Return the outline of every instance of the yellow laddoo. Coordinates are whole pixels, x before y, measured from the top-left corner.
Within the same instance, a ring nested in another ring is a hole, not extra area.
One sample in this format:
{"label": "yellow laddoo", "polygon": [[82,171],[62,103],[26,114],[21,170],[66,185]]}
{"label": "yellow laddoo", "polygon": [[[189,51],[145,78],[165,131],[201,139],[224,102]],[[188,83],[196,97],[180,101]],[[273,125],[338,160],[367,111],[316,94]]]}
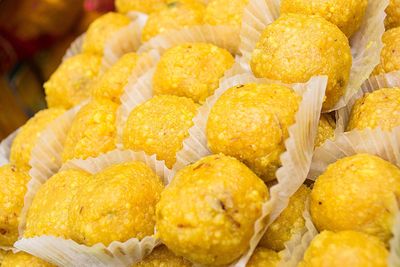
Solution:
{"label": "yellow laddoo", "polygon": [[323,231],[314,238],[305,253],[304,258],[298,265],[300,267],[335,267],[339,266],[344,267],[387,267],[387,259],[389,254],[384,245],[378,238],[362,233],[354,231],[344,231],[335,233],[328,231]]}
{"label": "yellow laddoo", "polygon": [[351,37],[359,28],[363,20],[368,3],[368,0],[354,0],[350,1],[346,0],[328,0],[330,1],[322,0],[283,0],[281,3],[281,14],[292,13],[297,13],[307,15],[318,15],[336,25],[347,37]]}
{"label": "yellow laddoo", "polygon": [[93,54],[79,54],[64,61],[52,75],[48,81],[44,85],[46,96],[46,100],[49,107],[60,107],[68,109],[78,104],[89,97],[91,85],[94,80],[97,76],[101,65],[101,57]]}
{"label": "yellow laddoo", "polygon": [[3,261],[5,256],[7,255],[7,251],[5,250],[0,250],[0,267],[2,262]]}
{"label": "yellow laddoo", "polygon": [[7,164],[0,167],[0,184],[2,185],[0,188],[0,246],[12,246],[18,237],[19,216],[24,204],[24,197],[27,190],[27,184],[30,179],[30,177],[27,172],[18,170],[14,165]]}
{"label": "yellow laddoo", "polygon": [[79,243],[91,246],[97,243],[101,243],[107,246],[113,241],[119,241],[123,242],[131,238],[138,238],[139,240],[147,236],[153,235],[155,223],[155,208],[163,189],[163,184],[160,178],[147,166],[143,163],[138,161],[133,161],[125,163],[116,164],[106,168],[97,174],[83,186],[80,187],[77,193],[73,198],[70,206],[69,215],[69,223],[73,239]]}
{"label": "yellow laddoo", "polygon": [[26,229],[24,233],[24,237],[31,237],[45,235],[49,235],[61,237],[66,239],[70,238],[70,231],[68,223],[68,210],[73,197],[81,186],[91,179],[91,174],[81,170],[71,170],[62,171],[54,175],[41,186],[36,194],[27,214],[27,218]]}
{"label": "yellow laddoo", "polygon": [[115,2],[116,10],[121,13],[127,13],[131,11],[135,11],[142,12],[148,14],[161,10],[167,7],[167,0],[145,0],[147,1],[139,0],[116,0]]}
{"label": "yellow laddoo", "polygon": [[290,88],[274,84],[247,84],[234,87],[229,89],[220,97],[212,108],[207,122],[206,133],[208,141],[208,145],[212,152],[219,153],[235,157],[247,165],[261,178],[266,181],[270,181],[275,179],[275,172],[280,166],[280,156],[285,150],[284,142],[288,137],[288,127],[295,122],[295,117],[301,98]]}
{"label": "yellow laddoo", "polygon": [[10,154],[10,161],[14,164],[19,168],[29,170],[30,166],[29,162],[31,158],[32,151],[35,146],[42,131],[44,131],[48,125],[65,112],[65,109],[59,108],[51,108],[40,111],[32,118],[20,129],[12,144]]}
{"label": "yellow laddoo", "polygon": [[278,253],[272,250],[265,248],[261,247],[257,247],[254,252],[252,256],[246,266],[249,267],[277,267],[280,260],[280,257]]}
{"label": "yellow laddoo", "polygon": [[12,251],[8,252],[4,258],[3,262],[1,263],[1,267],[52,267],[56,265],[54,265],[34,256],[24,252],[19,252],[14,254]]}
{"label": "yellow laddoo", "polygon": [[400,26],[400,1],[398,0],[390,0],[389,6],[387,7],[385,11],[387,16],[386,17],[385,22],[385,26],[386,30]]}
{"label": "yellow laddoo", "polygon": [[236,27],[241,27],[243,14],[245,8],[249,1],[250,0],[212,0],[207,6],[205,15],[204,20],[205,24],[216,25],[230,25]]}
{"label": "yellow laddoo", "polygon": [[92,101],[80,109],[73,121],[70,129],[67,135],[62,155],[63,163],[74,158],[80,158],[84,159],[90,157],[94,157],[114,149],[116,140],[116,126],[115,122],[118,105],[110,100],[104,99],[98,99]]}
{"label": "yellow laddoo", "polygon": [[400,27],[391,29],[385,32],[382,37],[382,41],[384,46],[381,52],[380,57],[380,62],[375,68],[373,74],[376,75],[383,74],[391,72],[400,70]]}
{"label": "yellow laddoo", "polygon": [[131,267],[191,267],[192,265],[189,261],[172,253],[168,248],[163,245],[154,249],[154,251],[147,257],[142,261],[137,264],[136,264]]}
{"label": "yellow laddoo", "polygon": [[267,186],[249,169],[239,161],[234,158],[220,154],[206,157],[180,170],[169,185],[163,192],[160,201],[157,205],[156,214],[158,236],[167,247],[176,254],[184,257],[193,262],[209,265],[221,265],[229,263],[240,257],[246,250],[253,234],[255,221],[260,217],[262,203],[267,200],[269,196]]}
{"label": "yellow laddoo", "polygon": [[396,198],[400,198],[400,169],[394,165],[378,157],[367,154],[358,154],[343,158],[328,166],[327,170],[317,178],[311,193],[311,197],[310,208],[313,221],[319,231],[326,230],[334,231],[351,230],[358,231],[377,236],[382,240],[386,242],[390,239],[394,215],[397,205]]}
{"label": "yellow laddoo", "polygon": [[124,90],[125,85],[128,83],[128,80],[137,63],[139,56],[135,53],[128,53],[124,55],[109,69],[94,83],[92,91],[92,96],[95,98],[105,98],[110,100],[118,104],[120,103],[120,98]]}
{"label": "yellow laddoo", "polygon": [[285,248],[284,244],[292,238],[292,236],[300,232],[304,228],[305,224],[305,220],[303,216],[306,201],[311,191],[306,185],[302,185],[294,195],[290,199],[289,203],[287,207],[280,215],[269,227],[262,238],[259,245],[276,251],[280,251]]}
{"label": "yellow laddoo", "polygon": [[90,24],[88,29],[85,35],[82,48],[83,52],[88,53],[94,53],[99,55],[103,55],[104,48],[107,41],[110,40],[115,33],[122,28],[128,26],[131,22],[129,18],[121,14],[113,12],[108,12],[95,20]]}
{"label": "yellow laddoo", "polygon": [[337,102],[344,93],[348,83],[352,64],[352,60],[350,48],[348,40],[344,34],[333,24],[318,16],[311,16],[296,14],[284,14],[278,19],[266,27],[252,54],[250,65],[252,70],[256,76],[286,82],[284,83],[307,82],[312,76],[319,75],[328,75],[328,82],[325,101],[323,105],[323,110],[328,110],[334,107]]}
{"label": "yellow laddoo", "polygon": [[153,37],[159,34],[169,30],[179,29],[191,26],[203,24],[204,15],[205,11],[205,7],[202,3],[195,1],[180,1],[169,1],[167,8],[161,10],[150,14],[146,23],[142,31],[142,41],[145,42],[149,40]]}
{"label": "yellow laddoo", "polygon": [[376,91],[369,93],[358,99],[353,107],[351,112],[347,128],[348,132],[355,129],[360,130],[367,128],[374,128],[379,127],[385,130],[390,130],[395,127],[400,126],[400,88],[383,88]]}
{"label": "yellow laddoo", "polygon": [[213,94],[219,85],[219,80],[224,74],[234,63],[234,58],[227,50],[218,47],[212,44],[202,43],[188,43],[173,47],[166,51],[161,58],[156,68],[153,79],[153,87],[155,94],[168,94],[188,97],[197,102],[203,103],[207,97]]}
{"label": "yellow laddoo", "polygon": [[189,135],[189,130],[193,125],[192,120],[196,114],[197,106],[192,100],[188,98],[169,95],[155,96],[149,100],[133,109],[129,116],[124,129],[123,138],[123,142],[124,148],[136,151],[143,151],[150,155],[156,154],[158,160],[164,160],[167,166],[171,169],[176,161],[176,153],[183,148],[183,142]]}
{"label": "yellow laddoo", "polygon": [[315,142],[315,147],[318,147],[322,145],[326,140],[334,138],[336,123],[332,117],[328,114],[321,114],[320,120],[318,126],[317,136]]}

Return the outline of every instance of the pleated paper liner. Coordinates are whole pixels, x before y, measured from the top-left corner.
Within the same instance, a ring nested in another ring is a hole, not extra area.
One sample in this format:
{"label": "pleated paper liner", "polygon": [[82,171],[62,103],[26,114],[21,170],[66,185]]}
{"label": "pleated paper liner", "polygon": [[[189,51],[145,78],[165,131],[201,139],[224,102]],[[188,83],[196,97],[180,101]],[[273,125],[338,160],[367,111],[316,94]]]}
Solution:
{"label": "pleated paper liner", "polygon": [[18,132],[18,129],[12,133],[0,142],[0,166],[2,166],[9,163],[10,152],[12,144],[12,143]]}
{"label": "pleated paper liner", "polygon": [[[346,105],[353,94],[359,89],[362,84],[370,75],[375,67],[380,61],[380,52],[383,46],[381,38],[385,30],[384,25],[384,20],[386,16],[385,10],[389,3],[389,0],[369,0],[366,12],[360,28],[350,39],[350,43],[353,60],[353,63],[350,74],[350,80],[344,96],[343,96],[332,110],[328,110],[325,112],[336,110]],[[249,64],[252,53],[263,31],[267,26],[278,18],[280,14],[280,1],[276,0],[250,0],[245,9],[240,36],[241,40],[240,50],[246,63]]]}
{"label": "pleated paper liner", "polygon": [[[148,236],[140,240],[132,238],[124,242],[113,241],[108,247],[100,243],[90,247],[79,244],[72,240],[67,240],[52,236],[40,236],[32,238],[22,238],[15,243],[16,247],[31,254],[46,260],[60,266],[125,266],[129,267],[140,261],[152,251],[160,242],[153,236]],[[175,174],[165,166],[164,161],[157,160],[155,155],[150,156],[142,152],[136,152],[128,150],[114,150],[95,158],[89,158],[85,160],[80,159],[72,160],[63,165],[61,170],[74,169],[81,169],[94,174],[109,166],[124,162],[139,161],[143,162],[153,170],[163,181],[166,186]],[[29,187],[27,194],[34,195],[37,191],[39,187]],[[44,182],[38,179],[37,183],[41,184]]]}
{"label": "pleated paper liner", "polygon": [[336,111],[337,121],[337,129],[341,132],[345,132],[351,113],[353,107],[356,101],[368,93],[371,93],[379,89],[383,88],[387,88],[400,87],[400,71],[397,71],[389,73],[370,77],[367,81],[365,81],[361,87],[361,89],[356,92],[349,100],[346,106]]}
{"label": "pleated paper liner", "polygon": [[76,38],[70,45],[63,57],[62,60],[63,61],[67,60],[67,59],[72,57],[82,52],[82,48],[85,36],[85,34],[82,34]]}

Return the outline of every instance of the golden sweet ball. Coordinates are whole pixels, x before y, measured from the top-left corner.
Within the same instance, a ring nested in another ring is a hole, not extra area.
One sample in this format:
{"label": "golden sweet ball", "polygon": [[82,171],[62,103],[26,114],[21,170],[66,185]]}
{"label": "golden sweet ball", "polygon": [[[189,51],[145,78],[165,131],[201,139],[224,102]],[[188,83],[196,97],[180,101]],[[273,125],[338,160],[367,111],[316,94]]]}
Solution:
{"label": "golden sweet ball", "polygon": [[0,167],[0,184],[2,185],[0,188],[0,246],[12,246],[18,237],[19,216],[24,204],[24,197],[27,190],[27,184],[31,178],[26,171],[19,171],[15,165],[7,164]]}
{"label": "golden sweet ball", "polygon": [[261,247],[257,247],[254,252],[246,266],[249,267],[276,267],[280,261],[280,257],[278,253],[275,251],[265,248]]}
{"label": "golden sweet ball", "polygon": [[14,253],[10,251],[6,255],[1,263],[1,267],[54,267],[56,266],[43,260],[39,258],[24,252],[19,252],[14,254]]}
{"label": "golden sweet ball", "polygon": [[223,77],[224,73],[234,64],[234,58],[227,50],[218,47],[212,44],[204,43],[186,43],[171,48],[166,51],[161,58],[156,68],[153,79],[153,89],[155,94],[168,94],[188,97],[197,102],[203,103],[207,97],[213,94],[219,85],[219,79]]}
{"label": "golden sweet ball", "polygon": [[326,230],[334,231],[351,230],[364,232],[378,237],[385,242],[391,237],[391,230],[397,203],[396,200],[400,195],[400,169],[394,165],[378,157],[367,154],[357,154],[355,155],[343,158],[328,166],[325,172],[317,178],[311,193],[311,197],[310,208],[313,221],[319,231]]}
{"label": "golden sweet ball", "polygon": [[129,77],[130,77],[137,64],[139,56],[135,53],[127,53],[120,58],[115,64],[102,75],[101,75],[93,85],[92,92],[92,96],[95,98],[105,98],[110,100],[118,104],[120,103],[120,98],[124,91],[124,87],[127,85]]}
{"label": "golden sweet ball", "polygon": [[193,125],[192,120],[196,114],[198,105],[188,98],[169,95],[154,96],[154,97],[133,109],[128,117],[123,134],[123,144],[124,148],[136,151],[143,151],[150,155],[157,154],[157,159],[165,161],[167,167],[172,168],[176,161],[176,153],[183,148],[183,142],[189,135],[189,130]]}
{"label": "golden sweet ball", "polygon": [[245,8],[249,1],[250,0],[212,0],[207,6],[205,15],[204,20],[205,24],[216,25],[228,25],[236,27],[241,27],[243,14]]}
{"label": "golden sweet ball", "polygon": [[76,158],[80,158],[85,159],[89,157],[94,157],[114,149],[116,145],[116,113],[118,105],[110,100],[104,99],[96,99],[81,108],[74,118],[70,129],[67,135],[62,156],[63,162]]}
{"label": "golden sweet ball", "polygon": [[329,139],[333,139],[334,137],[336,127],[336,123],[334,119],[328,114],[321,114],[320,120],[318,125],[317,136],[315,142],[315,147],[319,147]]}
{"label": "golden sweet ball", "polygon": [[162,245],[154,249],[152,253],[142,261],[132,266],[133,267],[191,267],[192,265],[190,262],[183,258],[172,253],[166,246]]}
{"label": "golden sweet ball", "polygon": [[325,101],[322,109],[327,110],[333,108],[340,98],[345,92],[349,79],[352,62],[350,47],[347,37],[333,24],[318,16],[310,16],[298,14],[285,14],[265,28],[253,52],[250,64],[253,72],[256,76],[286,82],[284,83],[307,82],[312,76],[321,75],[328,75],[328,82]]}
{"label": "golden sweet ball", "polygon": [[50,108],[37,112],[35,116],[27,121],[24,126],[22,126],[14,140],[11,147],[10,156],[10,161],[19,168],[22,169],[29,170],[30,168],[31,153],[37,142],[41,134],[47,127],[52,122],[58,117],[62,115],[66,110],[62,108]]}
{"label": "golden sweet ball", "polygon": [[156,215],[157,235],[168,248],[176,254],[184,257],[193,262],[208,265],[223,265],[232,262],[247,250],[249,242],[253,234],[255,221],[260,217],[262,204],[269,196],[267,186],[252,171],[239,161],[234,158],[220,154],[208,156],[180,170],[169,185],[163,192],[160,201],[157,205]]}
{"label": "golden sweet ball", "polygon": [[103,55],[104,48],[107,41],[110,40],[115,33],[124,27],[128,26],[132,21],[126,16],[118,13],[112,12],[108,12],[95,20],[90,24],[88,29],[85,35],[82,47],[83,52],[88,53],[94,53],[99,55]]}
{"label": "golden sweet ball", "polygon": [[385,26],[386,30],[400,26],[400,1],[398,0],[390,0],[389,6],[387,7],[385,11],[387,16],[386,17],[385,22]]}
{"label": "golden sweet ball", "polygon": [[3,261],[5,256],[7,255],[7,251],[5,250],[0,250],[0,267],[2,262]]}
{"label": "golden sweet ball", "polygon": [[90,92],[91,84],[97,76],[101,65],[101,57],[93,54],[79,54],[66,60],[61,64],[44,85],[46,96],[46,100],[49,107],[60,107],[68,109],[78,104],[90,96]]}
{"label": "golden sweet ball", "polygon": [[143,237],[154,235],[155,217],[155,208],[156,204],[159,200],[163,185],[161,179],[154,173],[152,169],[142,162],[136,161],[131,162],[116,164],[106,168],[97,174],[83,186],[81,186],[73,198],[70,206],[69,215],[69,221],[72,237],[76,242],[91,246],[100,242],[106,246],[115,241],[124,242],[131,238],[143,239]]}
{"label": "golden sweet ball", "polygon": [[387,259],[389,254],[384,244],[378,238],[360,232],[352,231],[343,231],[339,232],[323,231],[314,238],[305,253],[304,258],[298,266],[301,267],[318,267],[322,266],[327,267],[335,267],[339,266],[346,267],[363,267],[367,266],[382,267],[387,267]]}
{"label": "golden sweet ball", "polygon": [[150,14],[146,23],[142,31],[142,41],[145,42],[149,40],[153,37],[164,32],[169,30],[180,29],[191,26],[203,24],[204,15],[205,11],[205,5],[199,2],[195,1],[178,1],[170,1],[165,9]]}
{"label": "golden sweet ball", "polygon": [[380,63],[374,68],[373,74],[376,75],[388,73],[400,70],[400,27],[394,28],[385,32],[382,37],[383,46],[384,45],[380,55]]}
{"label": "golden sweet ball", "polygon": [[295,117],[301,98],[290,88],[284,86],[273,84],[247,84],[234,87],[229,89],[220,97],[212,108],[207,121],[206,132],[209,147],[213,153],[222,153],[236,158],[243,162],[248,166],[261,178],[265,181],[270,181],[275,179],[275,172],[280,166],[280,156],[285,150],[284,142],[288,137],[288,127],[295,122]]}
{"label": "golden sweet ball", "polygon": [[64,238],[66,239],[70,238],[70,231],[68,223],[68,210],[72,199],[80,187],[92,178],[91,174],[81,170],[70,169],[68,170],[62,171],[54,175],[41,186],[35,196],[27,214],[26,229],[24,233],[24,237],[32,237],[44,235],[50,235]]}
{"label": "golden sweet ball", "polygon": [[127,13],[131,11],[144,12],[142,13],[150,14],[154,12],[159,11],[167,7],[167,0],[145,0],[147,1],[139,0],[116,0],[115,2],[116,10],[121,13]]}
{"label": "golden sweet ball", "polygon": [[389,131],[395,127],[400,126],[400,88],[383,88],[376,91],[369,93],[358,99],[353,107],[351,112],[347,129],[349,131],[357,129],[360,130],[367,128],[371,128],[371,129],[379,127],[383,130],[387,130]]}
{"label": "golden sweet ball", "polygon": [[288,205],[283,211],[280,215],[269,227],[262,238],[259,245],[271,249],[275,251],[280,251],[285,249],[285,243],[291,239],[293,235],[300,233],[303,229],[305,225],[305,220],[303,216],[306,201],[311,191],[306,185],[302,185],[292,197],[291,197]]}
{"label": "golden sweet ball", "polygon": [[281,3],[281,14],[296,13],[307,15],[318,15],[337,26],[347,37],[350,37],[359,29],[364,17],[368,3],[368,0],[354,0],[350,1],[346,0],[332,0],[328,1],[324,0],[283,0]]}

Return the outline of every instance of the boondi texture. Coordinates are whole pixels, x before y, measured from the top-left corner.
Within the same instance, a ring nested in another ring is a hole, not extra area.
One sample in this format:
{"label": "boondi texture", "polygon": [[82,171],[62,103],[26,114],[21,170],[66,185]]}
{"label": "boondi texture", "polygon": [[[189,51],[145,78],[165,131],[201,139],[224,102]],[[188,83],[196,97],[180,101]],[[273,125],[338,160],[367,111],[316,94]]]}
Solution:
{"label": "boondi texture", "polygon": [[6,255],[1,263],[1,267],[55,267],[55,265],[53,265],[41,259],[31,255],[24,252],[19,252],[14,254],[14,253],[10,251]]}
{"label": "boondi texture", "polygon": [[142,261],[137,264],[136,264],[131,267],[191,267],[193,263],[191,263],[185,259],[172,253],[166,246],[162,245],[154,249],[152,253]]}
{"label": "boondi texture", "polygon": [[256,76],[286,82],[284,83],[307,82],[312,76],[319,75],[328,75],[328,83],[326,91],[326,98],[322,108],[326,110],[332,109],[345,92],[349,79],[352,60],[350,48],[348,40],[344,34],[333,24],[318,16],[311,16],[296,14],[285,14],[265,28],[252,54],[250,65],[253,72]]}
{"label": "boondi texture", "polygon": [[212,0],[207,6],[204,21],[205,19],[205,24],[216,25],[226,25],[233,26],[239,28],[241,27],[244,9],[250,0]]}
{"label": "boondi texture", "polygon": [[400,70],[400,27],[394,28],[385,32],[382,37],[383,44],[384,46],[381,52],[379,65],[376,66],[373,73],[374,75],[383,74],[391,72]]}
{"label": "boondi texture", "polygon": [[131,11],[135,11],[142,12],[148,14],[158,11],[167,7],[167,0],[145,0],[147,1],[139,0],[116,0],[115,3],[116,8],[118,12],[123,13],[127,13]]}
{"label": "boondi texture", "polygon": [[315,142],[315,147],[320,147],[323,143],[329,139],[333,139],[334,137],[335,132],[336,124],[335,120],[328,114],[321,114],[320,120],[318,126],[317,136]]}
{"label": "boondi texture", "polygon": [[272,250],[265,248],[261,247],[257,247],[254,252],[252,256],[246,266],[249,267],[276,267],[280,261],[280,257],[278,253]]}
{"label": "boondi texture", "polygon": [[238,258],[246,251],[254,230],[254,224],[261,214],[262,203],[268,199],[268,190],[265,184],[249,169],[243,164],[234,158],[220,154],[206,157],[180,170],[169,185],[163,192],[160,201],[157,205],[157,233],[163,243],[176,254],[184,257],[193,262],[210,265],[220,265],[227,264]]}
{"label": "boondi texture", "polygon": [[389,6],[387,7],[385,11],[387,16],[386,17],[385,22],[385,26],[386,30],[400,26],[400,1],[398,0],[390,0]]}

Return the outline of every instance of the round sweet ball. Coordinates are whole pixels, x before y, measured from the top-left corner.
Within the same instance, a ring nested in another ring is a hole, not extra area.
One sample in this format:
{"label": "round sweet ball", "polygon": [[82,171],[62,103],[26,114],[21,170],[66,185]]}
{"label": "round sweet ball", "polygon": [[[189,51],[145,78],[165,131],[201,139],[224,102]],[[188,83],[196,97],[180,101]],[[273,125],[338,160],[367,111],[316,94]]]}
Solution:
{"label": "round sweet ball", "polygon": [[62,157],[63,162],[76,158],[85,159],[89,157],[95,157],[101,154],[115,149],[116,135],[116,113],[118,105],[110,100],[104,99],[96,99],[81,108],[73,120],[65,141]]}
{"label": "round sweet ball", "polygon": [[220,97],[212,108],[207,121],[206,132],[209,147],[213,153],[222,153],[236,158],[243,162],[265,181],[270,181],[276,179],[275,172],[280,166],[280,156],[285,150],[284,142],[288,137],[288,127],[295,122],[295,117],[301,98],[290,88],[284,86],[273,84],[247,84],[237,86],[229,89]]}
{"label": "round sweet ball", "polygon": [[166,246],[162,245],[156,248],[155,248],[153,252],[147,257],[142,261],[132,266],[133,267],[191,267],[192,265],[191,263],[182,257],[178,256],[177,256],[169,250]]}
{"label": "round sweet ball", "polygon": [[205,24],[216,25],[228,25],[236,27],[241,27],[244,10],[249,1],[250,0],[212,0],[207,6],[204,20]]}
{"label": "round sweet ball", "polygon": [[385,22],[385,26],[386,30],[400,26],[400,1],[398,0],[390,0],[389,6],[387,7],[385,11],[387,16],[386,17]]}
{"label": "round sweet ball", "polygon": [[160,201],[157,205],[156,214],[157,235],[168,248],[176,254],[184,257],[193,262],[208,265],[223,265],[232,262],[247,250],[250,240],[254,232],[254,223],[260,216],[263,202],[267,200],[269,195],[267,187],[252,171],[239,161],[234,158],[220,154],[208,156],[180,170],[169,185],[163,192]]}
{"label": "round sweet ball", "polygon": [[349,43],[347,37],[333,24],[318,16],[310,16],[298,14],[284,14],[278,19],[266,27],[261,36],[252,54],[250,65],[253,72],[256,76],[270,79],[282,81],[286,83],[307,82],[312,76],[321,75],[328,75],[328,83],[326,91],[326,98],[322,108],[326,110],[332,109],[338,101],[344,94],[349,81],[350,71],[352,64],[352,58]]}
{"label": "round sweet ball", "polygon": [[223,77],[224,73],[234,64],[234,58],[227,50],[218,47],[212,44],[204,43],[188,43],[175,46],[166,51],[161,58],[156,68],[153,79],[153,89],[156,94],[168,94],[188,97],[197,102],[203,103],[208,96],[212,95],[219,85],[219,79]]}
{"label": "round sweet ball", "polygon": [[50,235],[60,237],[67,239],[70,238],[70,231],[68,223],[68,212],[70,204],[79,187],[83,186],[88,181],[92,178],[91,174],[81,170],[70,169],[70,170],[61,171],[49,178],[38,190],[28,211],[25,231],[24,235],[26,238],[44,235]]}
{"label": "round sweet ball", "polygon": [[64,61],[51,76],[49,80],[44,85],[46,96],[46,100],[49,107],[58,107],[68,109],[78,104],[90,96],[90,90],[92,83],[98,75],[101,64],[101,57],[93,54],[78,54]]}
{"label": "round sweet ball", "polygon": [[291,239],[293,235],[300,233],[303,229],[305,225],[305,220],[303,216],[303,213],[305,209],[306,201],[311,191],[306,185],[302,185],[297,191],[290,199],[288,206],[287,206],[276,220],[270,225],[262,238],[259,245],[276,251],[280,251],[285,249],[285,243]]}
{"label": "round sweet ball", "polygon": [[31,153],[37,142],[41,134],[47,127],[52,122],[58,117],[62,115],[66,110],[62,108],[50,108],[37,112],[35,116],[28,120],[21,128],[13,141],[11,148],[10,155],[10,161],[19,168],[22,169],[29,170],[30,168]]}
{"label": "round sweet ball", "polygon": [[120,98],[124,92],[124,88],[127,84],[132,72],[137,65],[138,60],[139,56],[135,53],[127,53],[120,58],[117,62],[94,82],[93,87],[91,93],[94,98],[103,98],[108,99],[120,105]]}
{"label": "round sweet ball", "polygon": [[298,266],[301,267],[318,267],[322,266],[327,267],[335,267],[339,266],[348,267],[362,267],[366,266],[383,267],[387,267],[387,259],[389,254],[383,242],[381,242],[378,238],[360,232],[352,231],[343,231],[339,232],[323,231],[314,238],[306,251],[303,259]]}
{"label": "round sweet ball", "polygon": [[378,237],[382,240],[386,242],[390,239],[394,215],[396,212],[396,200],[400,195],[400,169],[394,165],[378,157],[367,154],[357,154],[355,155],[343,158],[328,166],[325,172],[317,178],[311,193],[310,209],[313,222],[319,231],[325,230],[336,231],[352,230],[364,232]]}
{"label": "round sweet ball", "polygon": [[193,125],[192,120],[196,114],[198,105],[188,98],[169,95],[159,95],[154,97],[133,109],[128,117],[123,134],[123,144],[124,148],[136,151],[143,151],[150,155],[157,154],[157,159],[165,161],[167,167],[172,168],[176,161],[176,153],[182,149],[184,140],[189,136],[189,130]]}
{"label": "round sweet ball", "polygon": [[83,186],[80,187],[78,191],[72,199],[69,211],[69,223],[73,239],[79,243],[91,246],[100,242],[106,246],[115,241],[125,242],[131,238],[136,238],[140,240],[147,236],[154,235],[155,217],[155,208],[164,186],[160,178],[154,173],[152,169],[142,162],[136,161],[130,162],[111,165],[98,173]]}
{"label": "round sweet ball", "polygon": [[307,15],[318,15],[336,25],[347,37],[350,37],[359,29],[364,17],[368,3],[368,0],[356,0],[352,1],[344,0],[332,0],[328,1],[322,0],[283,0],[281,3],[281,14],[296,13]]}
{"label": "round sweet ball", "polygon": [[144,13],[149,14],[163,9],[167,7],[167,0],[148,0],[144,1],[140,0],[116,0],[115,2],[116,10],[121,13],[127,13],[131,11],[143,12]]}
{"label": "round sweet ball", "polygon": [[145,42],[149,40],[153,37],[169,30],[176,30],[191,26],[199,25],[203,24],[205,9],[205,5],[195,0],[189,1],[175,0],[177,1],[169,1],[167,8],[161,10],[150,14],[146,23],[142,31],[142,41]]}
{"label": "round sweet ball", "polygon": [[82,48],[83,52],[88,53],[94,53],[102,56],[106,42],[111,39],[113,35],[119,30],[129,25],[132,21],[126,16],[118,13],[112,12],[108,12],[95,20],[90,24],[86,32],[83,43]]}
{"label": "round sweet ball", "polygon": [[12,253],[14,252],[8,251],[0,265],[3,267],[55,267],[55,265],[54,265],[34,256],[24,252]]}
{"label": "round sweet ball", "polygon": [[246,266],[249,267],[277,267],[279,262],[280,262],[280,258],[279,254],[275,251],[265,248],[261,247],[257,247],[254,252],[252,256]]}
{"label": "round sweet ball", "polygon": [[320,146],[328,140],[334,138],[335,131],[336,127],[336,123],[334,119],[328,114],[321,114],[320,120],[318,126],[317,136],[315,142],[315,147],[319,147]]}
{"label": "round sweet ball", "polygon": [[25,171],[18,170],[14,165],[7,164],[0,167],[0,182],[2,186],[0,188],[0,246],[12,246],[18,238],[18,234],[19,216],[24,204],[24,197],[27,190],[27,183],[29,182],[30,178],[29,174]]}
{"label": "round sweet ball", "polygon": [[349,131],[357,129],[360,130],[367,128],[375,128],[380,127],[381,129],[390,131],[394,127],[400,126],[400,88],[383,88],[376,91],[369,93],[358,99],[353,107],[351,112],[347,129]]}
{"label": "round sweet ball", "polygon": [[400,70],[400,27],[391,29],[385,32],[382,37],[382,41],[384,46],[381,52],[380,57],[380,62],[375,68],[372,75],[378,75]]}

